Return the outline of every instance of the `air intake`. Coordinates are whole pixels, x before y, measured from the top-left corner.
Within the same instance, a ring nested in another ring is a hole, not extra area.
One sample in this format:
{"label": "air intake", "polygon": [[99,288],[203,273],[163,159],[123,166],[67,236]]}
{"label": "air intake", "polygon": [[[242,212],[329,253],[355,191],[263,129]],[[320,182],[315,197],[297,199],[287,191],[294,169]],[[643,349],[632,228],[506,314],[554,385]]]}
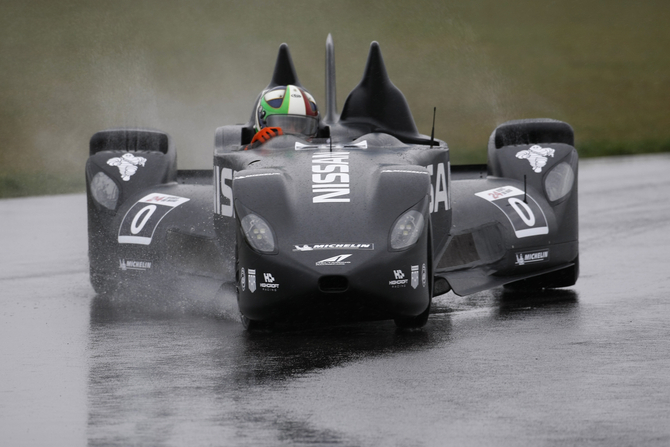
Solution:
{"label": "air intake", "polygon": [[326,293],[338,293],[345,292],[348,288],[348,281],[346,277],[337,275],[331,275],[329,276],[322,276],[319,280],[319,291]]}

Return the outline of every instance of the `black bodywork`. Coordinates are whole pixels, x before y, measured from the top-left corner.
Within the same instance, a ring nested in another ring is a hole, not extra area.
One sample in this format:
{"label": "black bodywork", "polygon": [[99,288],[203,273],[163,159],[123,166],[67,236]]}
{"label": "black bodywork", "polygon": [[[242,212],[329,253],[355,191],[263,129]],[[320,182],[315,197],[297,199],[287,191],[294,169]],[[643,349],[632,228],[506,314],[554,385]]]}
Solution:
{"label": "black bodywork", "polygon": [[[372,44],[362,81],[349,95],[339,115],[335,100],[334,50],[330,35],[326,45],[326,102],[318,135],[310,140],[292,135],[277,136],[256,149],[245,150],[253,136],[252,119],[247,124],[222,127],[216,130],[213,170],[178,171],[172,138],[163,132],[138,129],[111,129],[93,135],[86,170],[88,201],[90,273],[96,292],[140,289],[187,289],[197,284],[210,284],[212,289],[235,283],[243,322],[248,328],[315,315],[360,319],[394,319],[400,327],[420,327],[427,322],[432,297],[450,290],[461,296],[501,285],[522,288],[564,287],[574,284],[578,276],[577,156],[572,129],[566,123],[548,119],[510,121],[498,127],[489,138],[487,166],[451,166],[446,143],[418,133],[404,95],[389,80],[377,42]],[[269,87],[291,84],[300,86],[287,46],[282,44]],[[417,236],[406,246],[402,246],[406,222],[410,222]],[[249,241],[258,236],[260,248]]]}

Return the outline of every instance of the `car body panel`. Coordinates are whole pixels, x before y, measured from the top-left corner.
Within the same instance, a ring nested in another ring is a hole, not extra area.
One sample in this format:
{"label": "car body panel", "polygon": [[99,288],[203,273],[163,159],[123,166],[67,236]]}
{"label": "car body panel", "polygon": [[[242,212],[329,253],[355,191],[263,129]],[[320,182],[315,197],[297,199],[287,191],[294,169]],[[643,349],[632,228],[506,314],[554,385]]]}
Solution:
{"label": "car body panel", "polygon": [[[212,170],[177,171],[175,150],[167,133],[137,129],[114,129],[97,133],[91,140],[91,152],[86,168],[89,218],[89,252],[92,282],[98,292],[116,289],[161,291],[177,288],[184,290],[201,283],[236,286],[240,311],[248,321],[282,321],[320,314],[366,319],[394,318],[398,324],[424,324],[432,296],[449,290],[464,295],[505,284],[536,280],[533,284],[570,285],[578,275],[577,154],[570,139],[572,130],[567,124],[551,120],[525,120],[499,126],[489,140],[489,165],[452,167],[445,142],[418,134],[404,97],[388,78],[378,45],[373,41],[362,82],[349,95],[340,116],[334,103],[334,76],[327,82],[325,95],[329,98],[317,138],[280,135],[261,145],[251,145],[252,123],[217,128]],[[282,44],[269,87],[288,84],[300,85],[286,46]],[[335,74],[330,36],[327,45],[327,76]],[[401,239],[415,233],[415,242],[401,247]]]}

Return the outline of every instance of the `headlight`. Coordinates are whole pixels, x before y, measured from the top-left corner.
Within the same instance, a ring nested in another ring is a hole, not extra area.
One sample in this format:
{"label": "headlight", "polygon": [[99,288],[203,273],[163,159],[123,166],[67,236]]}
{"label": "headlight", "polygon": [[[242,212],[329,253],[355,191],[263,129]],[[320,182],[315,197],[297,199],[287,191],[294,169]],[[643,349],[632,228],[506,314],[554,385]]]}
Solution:
{"label": "headlight", "polygon": [[575,177],[572,167],[566,162],[562,162],[554,167],[547,175],[545,179],[545,189],[549,200],[552,201],[558,200],[568,194],[572,188]]}
{"label": "headlight", "polygon": [[263,253],[270,253],[275,251],[275,242],[272,230],[267,222],[260,217],[254,214],[248,214],[241,219],[241,227],[249,244],[256,250]]}
{"label": "headlight", "polygon": [[390,235],[390,244],[392,249],[399,250],[407,248],[415,243],[423,232],[424,224],[424,219],[422,214],[415,210],[409,210],[399,217],[393,225]]}
{"label": "headlight", "polygon": [[90,183],[90,190],[93,197],[99,204],[111,210],[115,211],[119,195],[119,189],[115,182],[103,172],[98,172],[93,178]]}

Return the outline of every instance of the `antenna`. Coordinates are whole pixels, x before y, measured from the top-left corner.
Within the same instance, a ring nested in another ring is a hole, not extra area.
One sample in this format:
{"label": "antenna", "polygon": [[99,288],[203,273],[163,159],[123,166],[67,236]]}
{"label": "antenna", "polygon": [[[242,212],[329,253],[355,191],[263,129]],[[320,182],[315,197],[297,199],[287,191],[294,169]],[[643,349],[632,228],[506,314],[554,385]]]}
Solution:
{"label": "antenna", "polygon": [[527,203],[527,188],[526,175],[524,175],[524,203]]}
{"label": "antenna", "polygon": [[433,120],[432,124],[431,137],[431,142],[430,147],[432,150],[434,143],[434,137],[435,125],[436,107],[434,107]]}

